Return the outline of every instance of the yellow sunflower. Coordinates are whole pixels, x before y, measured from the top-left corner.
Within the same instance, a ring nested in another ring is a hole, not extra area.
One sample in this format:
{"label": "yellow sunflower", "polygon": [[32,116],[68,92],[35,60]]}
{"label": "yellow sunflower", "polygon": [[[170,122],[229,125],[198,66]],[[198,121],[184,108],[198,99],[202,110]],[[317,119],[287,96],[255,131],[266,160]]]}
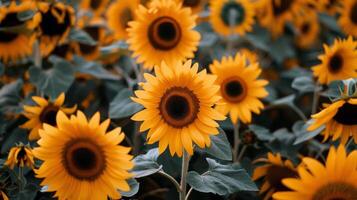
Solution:
{"label": "yellow sunflower", "polygon": [[302,161],[305,165],[305,167],[298,167],[298,173],[299,177],[295,178],[287,178],[282,181],[285,186],[292,191],[278,192],[273,194],[273,198],[277,200],[349,200],[353,200],[357,199],[357,152],[355,149],[352,153],[347,154],[343,146],[339,146],[336,151],[335,147],[331,147],[326,160],[325,166],[316,159],[305,157]]}
{"label": "yellow sunflower", "polygon": [[258,63],[248,63],[244,54],[243,55],[238,53],[235,57],[223,57],[221,61],[214,60],[210,67],[211,72],[217,76],[216,84],[220,85],[219,95],[223,97],[215,108],[220,112],[226,116],[229,112],[232,123],[237,124],[238,120],[242,121],[244,123],[250,123],[252,119],[252,112],[259,114],[261,110],[264,106],[260,99],[266,97],[268,94],[264,87],[268,84],[267,80],[257,79],[262,71],[259,67]]}
{"label": "yellow sunflower", "polygon": [[247,59],[248,63],[255,63],[259,61],[259,58],[257,54],[253,51],[249,49],[245,48],[241,48],[240,50],[239,48],[239,53],[243,55],[245,55],[246,59]]}
{"label": "yellow sunflower", "polygon": [[[110,1],[111,0],[82,0],[80,4],[80,8],[83,10],[90,11],[92,12],[94,16],[101,16],[107,7],[107,6]],[[129,0],[131,1],[133,0]]]}
{"label": "yellow sunflower", "polygon": [[[249,0],[210,0],[210,10],[211,12],[210,17],[210,21],[214,30],[218,33],[224,36],[235,34],[243,35],[247,32],[251,31],[254,23],[255,10],[252,4]],[[234,17],[234,20],[231,21],[229,20]]]}
{"label": "yellow sunflower", "polygon": [[120,191],[129,191],[130,187],[126,181],[133,176],[127,171],[133,168],[132,156],[128,154],[131,148],[119,145],[126,136],[119,128],[106,132],[110,123],[110,119],[100,123],[100,115],[98,111],[92,118],[87,120],[86,116],[80,111],[68,118],[64,112],[59,111],[56,117],[57,127],[45,124],[40,131],[41,138],[38,142],[39,147],[33,149],[34,156],[43,161],[39,169],[35,171],[36,177],[44,179],[40,184],[48,187],[48,192],[55,192],[55,196],[60,200],[71,199],[87,199],[106,200],[108,196],[112,199],[121,199]]}
{"label": "yellow sunflower", "polygon": [[309,48],[316,44],[316,41],[319,35],[320,28],[317,13],[314,11],[308,11],[310,12],[305,12],[305,13],[296,18],[295,17],[294,23],[296,30],[297,34],[295,40],[295,42],[299,47],[304,48]]}
{"label": "yellow sunflower", "polygon": [[226,118],[211,107],[221,98],[215,95],[219,89],[219,86],[214,84],[216,77],[212,75],[208,75],[205,70],[198,73],[198,64],[196,63],[191,68],[191,59],[183,64],[179,63],[170,67],[163,62],[160,67],[156,66],[155,71],[156,76],[147,73],[143,74],[147,82],[141,84],[143,89],[135,91],[136,97],[131,98],[136,102],[144,106],[145,109],[135,114],[132,119],[136,121],[143,121],[140,127],[141,132],[148,130],[147,138],[149,145],[159,141],[159,153],[164,152],[168,146],[172,157],[175,153],[181,158],[184,148],[191,156],[193,153],[193,143],[197,144],[200,148],[211,145],[210,135],[215,135],[219,133],[217,127],[219,126],[216,120],[222,120]]}
{"label": "yellow sunflower", "polygon": [[351,98],[349,99],[342,99],[332,103],[333,104],[326,104],[324,109],[318,113],[311,116],[313,120],[314,119],[313,123],[309,126],[307,130],[312,131],[324,125],[326,126],[325,130],[321,133],[324,135],[324,142],[331,136],[333,141],[338,140],[336,139],[341,138],[341,143],[345,144],[350,136],[353,136],[355,143],[357,143],[357,120],[356,116],[357,108],[357,98]]}
{"label": "yellow sunflower", "polygon": [[19,145],[11,148],[6,161],[5,164],[6,165],[11,169],[12,169],[16,166],[21,167],[28,166],[26,167],[33,168],[34,166],[34,157],[32,151],[32,149],[28,146],[26,146],[22,144]]}
{"label": "yellow sunflower", "polygon": [[[29,11],[35,11],[36,7],[34,3],[29,2],[25,2],[17,5],[15,1],[11,1],[11,3],[6,6],[2,5],[0,8],[0,29],[2,29],[0,32],[0,59],[3,63],[7,63],[10,61],[14,62],[29,56],[32,54],[32,50],[36,37],[33,31],[38,24],[41,20],[41,16],[38,12],[30,19],[23,21],[17,17],[18,13]],[[18,31],[17,32],[13,29],[18,29],[22,26],[22,29],[27,29],[27,31],[22,33]]]}
{"label": "yellow sunflower", "polygon": [[269,152],[267,155],[267,159],[265,158],[257,159],[256,162],[264,162],[265,164],[261,166],[255,168],[252,178],[255,181],[264,177],[264,181],[260,189],[259,194],[263,196],[265,200],[271,199],[271,197],[274,192],[287,190],[287,188],[283,185],[282,180],[285,178],[290,178],[295,177],[298,175],[294,165],[289,159],[283,160],[280,154],[278,153],[275,155]]}
{"label": "yellow sunflower", "polygon": [[128,27],[128,22],[132,21],[136,19],[135,14],[136,9],[138,8],[139,2],[136,0],[126,1],[128,0],[116,0],[116,1],[112,3],[108,9],[106,14],[108,21],[108,25],[111,30],[115,33],[115,37],[118,39],[127,39],[128,35],[127,29]]}
{"label": "yellow sunflower", "polygon": [[192,29],[196,26],[195,20],[197,16],[191,14],[191,10],[188,8],[182,8],[181,5],[171,0],[159,0],[151,2],[149,8],[140,5],[136,13],[138,17],[135,21],[129,22],[129,26],[128,30],[129,38],[127,42],[129,43],[129,49],[133,51],[133,57],[138,57],[137,61],[140,63],[144,63],[144,68],[151,69],[156,65],[160,65],[161,61],[165,61],[169,66],[174,65],[178,61],[183,61],[188,58],[193,58],[200,39],[200,33]]}
{"label": "yellow sunflower", "polygon": [[183,3],[182,4],[183,7],[187,7],[191,8],[193,14],[199,14],[203,10],[205,5],[207,4],[208,0],[175,0],[179,3]]}
{"label": "yellow sunflower", "polygon": [[357,43],[350,37],[344,40],[336,39],[335,40],[332,46],[324,45],[324,54],[319,56],[319,59],[322,63],[313,67],[312,68],[314,76],[318,78],[318,81],[322,84],[327,84],[335,80],[342,80],[357,77],[357,71],[356,73],[357,65]]}
{"label": "yellow sunflower", "polygon": [[34,140],[39,139],[39,135],[38,131],[42,128],[44,124],[49,124],[56,127],[56,115],[59,110],[63,111],[67,114],[72,114],[76,109],[76,105],[71,108],[67,108],[63,107],[63,105],[65,98],[65,94],[63,93],[58,96],[58,97],[53,103],[41,97],[36,96],[32,97],[33,101],[36,102],[37,106],[24,105],[24,114],[29,120],[20,127],[31,130],[29,136],[29,140]]}
{"label": "yellow sunflower", "polygon": [[41,53],[44,57],[50,54],[56,46],[64,43],[69,33],[70,29],[74,26],[75,20],[75,13],[73,8],[69,5],[59,2],[50,3],[44,2],[38,2],[38,8],[42,16],[42,20],[39,25],[40,33],[41,31],[40,42]]}
{"label": "yellow sunflower", "polygon": [[351,35],[355,37],[357,36],[357,0],[345,0],[344,2],[343,0],[341,15],[338,21],[343,30],[347,35]]}
{"label": "yellow sunflower", "polygon": [[343,10],[342,7],[343,2],[347,1],[345,0],[317,0],[318,4],[318,6],[317,8],[322,12],[324,12],[330,15],[335,15]]}

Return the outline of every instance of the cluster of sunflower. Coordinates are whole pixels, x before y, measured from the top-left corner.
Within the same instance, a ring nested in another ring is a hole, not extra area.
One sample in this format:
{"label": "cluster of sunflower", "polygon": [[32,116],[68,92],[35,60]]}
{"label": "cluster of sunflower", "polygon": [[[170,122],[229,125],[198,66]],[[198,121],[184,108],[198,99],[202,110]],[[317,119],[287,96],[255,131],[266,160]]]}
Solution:
{"label": "cluster of sunflower", "polygon": [[119,199],[123,198],[154,199],[262,199],[357,200],[357,0],[120,0],[47,1],[43,0],[5,0],[0,3],[0,199]]}

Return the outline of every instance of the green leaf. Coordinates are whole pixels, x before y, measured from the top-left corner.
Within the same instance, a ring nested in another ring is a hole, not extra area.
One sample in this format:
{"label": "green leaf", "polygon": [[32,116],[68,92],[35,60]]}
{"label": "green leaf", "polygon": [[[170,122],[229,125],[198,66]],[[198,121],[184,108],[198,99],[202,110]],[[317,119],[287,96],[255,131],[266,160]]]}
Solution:
{"label": "green leaf", "polygon": [[102,47],[100,50],[101,54],[112,54],[114,52],[118,52],[123,53],[128,51],[128,44],[126,42],[122,41],[118,41],[118,42],[112,44],[108,46]]}
{"label": "green leaf", "polygon": [[209,165],[209,169],[201,175],[194,171],[190,171],[188,174],[187,179],[188,184],[194,189],[200,192],[207,193],[212,193],[220,195],[226,195],[234,193],[240,191],[258,191],[258,189],[245,170],[236,164],[228,165],[223,165],[216,162],[215,160],[207,158],[207,161]]}
{"label": "green leaf", "polygon": [[34,84],[38,89],[46,95],[53,99],[55,99],[60,93],[65,92],[69,89],[74,80],[74,70],[71,64],[64,60],[56,57],[50,57],[50,61],[53,63],[53,67],[47,70],[43,70],[36,67],[31,67],[29,70],[30,78],[30,82]]}
{"label": "green leaf", "polygon": [[279,37],[277,40],[273,41],[270,48],[268,52],[278,63],[282,63],[286,58],[290,58],[295,57],[295,53],[296,54],[292,45],[291,39],[290,41],[289,38],[285,37]]}
{"label": "green leaf", "polygon": [[293,102],[296,96],[294,94],[278,99],[271,103],[273,105],[294,105],[294,103]]}
{"label": "green leaf", "polygon": [[133,178],[128,180],[127,180],[130,187],[130,191],[126,192],[120,191],[121,195],[125,197],[131,197],[135,195],[139,190],[139,186],[140,184]]}
{"label": "green leaf", "polygon": [[320,22],[331,30],[335,31],[336,32],[341,32],[340,26],[338,24],[335,17],[324,13],[320,13],[322,14],[319,14],[319,18]]}
{"label": "green leaf", "polygon": [[254,30],[246,35],[245,39],[249,41],[255,47],[264,51],[269,51],[269,44],[271,40],[269,31],[258,26],[254,26]]}
{"label": "green leaf", "polygon": [[17,200],[31,200],[35,199],[36,195],[38,191],[38,186],[34,184],[29,184],[23,189],[25,190],[20,191],[17,196]]}
{"label": "green leaf", "polygon": [[16,146],[14,145],[21,142],[25,144],[28,142],[27,137],[28,136],[27,131],[23,129],[17,128],[10,134],[9,135],[2,144],[1,151],[2,155],[3,154],[9,151],[11,147]]}
{"label": "green leaf", "polygon": [[267,128],[257,125],[256,125],[252,124],[254,125],[249,125],[249,129],[256,135],[259,140],[264,141],[271,141],[275,138],[273,136]]}
{"label": "green leaf", "polygon": [[120,91],[112,101],[109,106],[109,117],[115,119],[128,117],[139,111],[143,109],[141,105],[134,102],[129,98],[134,94],[128,89],[125,88]]}
{"label": "green leaf", "polygon": [[18,20],[22,21],[26,21],[33,18],[33,17],[35,13],[33,10],[28,10],[21,12],[17,13],[17,16]]}
{"label": "green leaf", "polygon": [[111,80],[119,80],[119,77],[114,75],[108,71],[104,69],[102,65],[96,62],[89,62],[84,59],[84,58],[76,56],[74,56],[74,63],[76,71],[77,71],[84,74],[88,74],[100,79]]}
{"label": "green leaf", "polygon": [[86,32],[80,29],[71,29],[69,36],[70,40],[78,42],[82,44],[90,45],[93,46],[97,44],[97,42]]}
{"label": "green leaf", "polygon": [[312,123],[312,120],[310,120],[306,123],[300,122],[298,122],[295,124],[300,123],[297,125],[294,124],[293,130],[296,136],[296,141],[295,139],[294,145],[296,145],[311,139],[312,138],[313,138],[319,134],[324,130],[325,126],[322,126],[318,128],[313,131],[307,131],[307,127]]}
{"label": "green leaf", "polygon": [[19,80],[3,86],[0,90],[0,112],[7,113],[17,113],[21,112],[22,108],[20,104],[21,99],[20,94],[21,89],[23,85],[23,82],[20,78]]}
{"label": "green leaf", "polygon": [[135,174],[135,178],[138,178],[148,176],[157,172],[161,170],[162,169],[162,165],[160,165],[157,163],[158,155],[159,157],[158,148],[155,148],[150,150],[145,154],[136,156],[133,161],[134,161],[135,165],[132,171],[133,174]]}
{"label": "green leaf", "polygon": [[293,81],[291,87],[301,92],[313,92],[315,89],[315,85],[313,80],[312,77],[308,76],[299,76],[301,77],[296,77]]}
{"label": "green leaf", "polygon": [[202,150],[210,155],[214,156],[216,158],[223,160],[231,161],[232,159],[232,152],[230,144],[223,129],[219,128],[219,134],[217,135],[211,136],[211,146],[206,148]]}

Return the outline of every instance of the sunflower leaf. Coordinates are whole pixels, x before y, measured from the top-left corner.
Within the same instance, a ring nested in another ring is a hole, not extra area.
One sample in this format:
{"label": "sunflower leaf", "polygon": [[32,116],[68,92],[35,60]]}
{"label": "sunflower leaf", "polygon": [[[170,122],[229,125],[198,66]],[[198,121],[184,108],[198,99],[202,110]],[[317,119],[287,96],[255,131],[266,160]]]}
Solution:
{"label": "sunflower leaf", "polygon": [[150,150],[145,154],[139,155],[135,157],[133,161],[134,161],[135,165],[132,171],[133,174],[135,174],[135,178],[139,178],[143,177],[148,176],[157,172],[161,170],[162,169],[162,165],[158,164],[157,160],[159,155],[158,148],[155,148]]}
{"label": "sunflower leaf", "polygon": [[120,91],[110,103],[109,108],[109,117],[115,119],[128,117],[139,111],[143,109],[141,105],[134,102],[129,98],[134,94],[128,89],[125,88]]}
{"label": "sunflower leaf", "polygon": [[80,29],[71,29],[69,36],[70,40],[78,42],[82,44],[89,45],[93,46],[97,44],[97,43],[89,34],[84,31]]}
{"label": "sunflower leaf", "polygon": [[222,160],[226,160],[228,161],[232,160],[232,152],[230,144],[223,129],[219,128],[219,134],[217,135],[211,136],[211,146],[206,148],[202,150],[210,155],[214,156],[214,157]]}
{"label": "sunflower leaf", "polygon": [[220,195],[226,195],[234,193],[240,191],[258,191],[258,189],[245,170],[237,164],[224,165],[216,162],[215,160],[207,158],[207,160],[209,167],[207,171],[200,175],[200,174],[194,171],[190,171],[188,174],[187,179],[188,184],[194,189],[200,192],[208,193],[212,193]]}
{"label": "sunflower leaf", "polygon": [[3,86],[0,90],[0,112],[7,113],[7,114],[12,113],[18,113],[22,111],[22,107],[20,104],[21,99],[20,94],[21,89],[23,85],[23,81],[19,79],[19,80]]}
{"label": "sunflower leaf", "polygon": [[119,78],[119,77],[114,75],[108,71],[103,68],[102,65],[96,62],[89,62],[84,59],[84,58],[76,56],[74,56],[74,59],[73,59],[76,71],[77,71],[84,74],[88,74],[100,79],[111,80],[118,80]]}
{"label": "sunflower leaf", "polygon": [[270,131],[266,128],[262,126],[251,124],[253,125],[249,125],[249,129],[256,135],[259,140],[264,141],[272,141],[274,138]]}
{"label": "sunflower leaf", "polygon": [[313,92],[315,89],[315,85],[313,80],[311,76],[299,76],[294,79],[291,86],[295,89],[301,92]]}
{"label": "sunflower leaf", "polygon": [[306,130],[308,126],[312,123],[312,120],[311,120],[306,123],[300,124],[303,122],[299,122],[295,123],[293,129],[295,130],[294,132],[296,136],[296,138],[294,144],[295,145],[296,145],[311,139],[312,138],[316,136],[320,133],[322,132],[325,127],[326,126],[322,126],[313,131],[310,131]]}
{"label": "sunflower leaf", "polygon": [[74,80],[74,70],[71,64],[64,60],[57,57],[50,57],[50,61],[53,63],[53,67],[47,70],[43,70],[36,67],[31,67],[29,70],[30,78],[30,82],[34,84],[39,90],[50,97],[50,98],[55,99],[60,93],[65,92],[69,89]]}
{"label": "sunflower leaf", "polygon": [[26,130],[18,128],[17,128],[6,138],[2,144],[1,151],[2,154],[7,152],[9,151],[11,147],[15,146],[16,143],[21,143],[19,142],[26,143],[28,142],[27,138],[27,134]]}
{"label": "sunflower leaf", "polygon": [[128,183],[130,187],[130,191],[124,192],[125,191],[120,191],[121,195],[125,197],[131,197],[135,195],[139,190],[139,184],[140,186],[139,182],[138,182],[133,178],[131,179],[130,180],[129,178]]}
{"label": "sunflower leaf", "polygon": [[23,21],[29,20],[29,19],[33,18],[33,17],[35,13],[33,10],[28,10],[21,12],[17,13],[17,16],[18,20]]}

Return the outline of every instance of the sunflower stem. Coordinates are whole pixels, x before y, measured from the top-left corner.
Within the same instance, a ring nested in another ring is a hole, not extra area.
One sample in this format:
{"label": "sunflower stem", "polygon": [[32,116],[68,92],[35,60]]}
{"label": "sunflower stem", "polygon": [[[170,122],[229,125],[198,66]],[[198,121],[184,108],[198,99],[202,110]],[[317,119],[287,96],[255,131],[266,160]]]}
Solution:
{"label": "sunflower stem", "polygon": [[247,148],[247,145],[244,145],[239,153],[237,160],[239,162],[240,162]]}
{"label": "sunflower stem", "polygon": [[182,169],[181,174],[180,191],[180,195],[179,193],[180,198],[178,199],[182,200],[185,200],[186,198],[186,185],[187,187],[186,181],[188,170],[190,157],[188,153],[184,150],[182,160]]}
{"label": "sunflower stem", "polygon": [[318,103],[320,95],[320,86],[317,82],[314,89],[313,99],[312,106],[311,114],[315,114],[317,110]]}
{"label": "sunflower stem", "polygon": [[233,156],[233,162],[239,161],[237,159],[237,158],[239,147],[240,143],[241,143],[239,135],[239,131],[240,123],[238,119],[237,124],[233,124],[234,132],[234,139]]}
{"label": "sunflower stem", "polygon": [[25,180],[24,178],[23,167],[19,166],[19,170],[18,174],[19,178],[18,176],[19,182],[19,190],[22,191],[23,191],[24,187],[24,180]]}
{"label": "sunflower stem", "polygon": [[181,191],[181,188],[179,183],[174,179],[176,178],[173,178],[173,177],[162,170],[161,170],[157,173],[165,177],[171,181],[175,186],[177,190],[180,194]]}

